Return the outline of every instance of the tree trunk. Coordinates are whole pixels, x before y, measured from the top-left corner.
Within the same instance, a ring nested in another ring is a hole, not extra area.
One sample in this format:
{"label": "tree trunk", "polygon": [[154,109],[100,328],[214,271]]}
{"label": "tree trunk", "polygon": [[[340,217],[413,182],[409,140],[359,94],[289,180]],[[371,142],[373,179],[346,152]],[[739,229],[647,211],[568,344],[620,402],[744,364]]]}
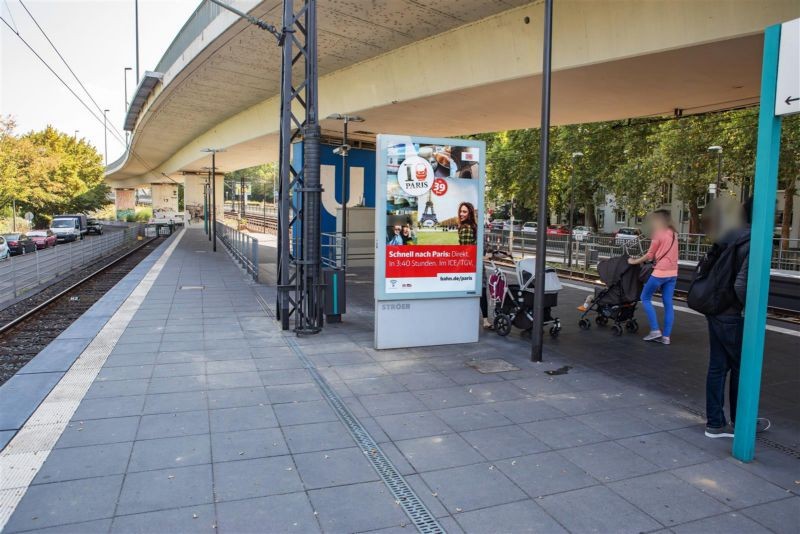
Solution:
{"label": "tree trunk", "polygon": [[700,233],[700,212],[696,200],[695,200],[688,203],[690,217],[689,234],[696,234]]}
{"label": "tree trunk", "polygon": [[593,202],[590,202],[585,205],[585,225],[591,228],[593,232],[597,232],[598,230],[595,210],[595,206]]}
{"label": "tree trunk", "polygon": [[784,239],[789,239],[791,231],[791,227],[795,192],[795,186],[787,187],[784,192],[784,204],[782,225],[781,232],[781,237]]}

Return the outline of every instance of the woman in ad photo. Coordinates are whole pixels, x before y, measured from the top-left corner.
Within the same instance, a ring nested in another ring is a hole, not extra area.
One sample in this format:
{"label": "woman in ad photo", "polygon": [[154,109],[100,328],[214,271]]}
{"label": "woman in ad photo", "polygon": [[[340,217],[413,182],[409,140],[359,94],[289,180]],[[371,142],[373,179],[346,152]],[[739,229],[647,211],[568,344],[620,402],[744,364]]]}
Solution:
{"label": "woman in ad photo", "polygon": [[459,222],[458,229],[458,237],[459,245],[477,245],[477,233],[478,231],[474,206],[468,202],[463,202],[459,205],[458,212],[458,218]]}

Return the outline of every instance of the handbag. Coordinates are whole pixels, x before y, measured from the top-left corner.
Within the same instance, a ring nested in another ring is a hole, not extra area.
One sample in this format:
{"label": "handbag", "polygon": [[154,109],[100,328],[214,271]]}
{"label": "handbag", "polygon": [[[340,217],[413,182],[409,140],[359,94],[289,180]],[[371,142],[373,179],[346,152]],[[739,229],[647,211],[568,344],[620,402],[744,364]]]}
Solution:
{"label": "handbag", "polygon": [[658,262],[666,256],[672,248],[675,243],[675,232],[673,231],[672,241],[670,246],[664,254],[659,258],[654,261],[648,261],[640,264],[640,268],[638,276],[641,283],[645,285],[651,276],[655,266]]}

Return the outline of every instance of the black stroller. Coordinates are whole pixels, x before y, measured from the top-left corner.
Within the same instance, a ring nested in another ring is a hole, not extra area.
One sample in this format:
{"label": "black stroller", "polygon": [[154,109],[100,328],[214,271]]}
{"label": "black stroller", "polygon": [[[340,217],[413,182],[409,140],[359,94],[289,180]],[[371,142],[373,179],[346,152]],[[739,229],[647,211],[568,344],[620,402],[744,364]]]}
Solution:
{"label": "black stroller", "polygon": [[583,312],[578,323],[579,327],[584,330],[588,330],[592,326],[588,316],[592,312],[596,312],[595,323],[599,326],[603,326],[613,320],[612,331],[615,336],[620,336],[623,332],[623,328],[629,332],[634,333],[638,331],[639,326],[635,317],[635,313],[642,289],[642,284],[639,278],[640,269],[639,265],[631,265],[627,263],[628,255],[621,256],[607,259],[600,262],[597,267],[600,279],[605,284],[604,288],[595,288],[594,296],[587,299],[587,303],[578,308]]}
{"label": "black stroller", "polygon": [[[514,264],[519,284],[508,284],[504,272],[495,264],[494,259],[499,256],[511,257],[502,251],[493,251],[491,260],[492,272],[487,282],[488,295],[490,300],[494,305],[494,329],[498,335],[505,336],[509,334],[513,325],[527,333],[531,330],[533,323],[535,272],[535,263],[533,258],[524,258]],[[562,286],[554,269],[546,267],[544,279],[545,290],[544,299],[543,326],[550,326],[549,330],[551,337],[557,337],[562,329],[559,318],[552,315],[552,308],[557,306],[559,292]]]}

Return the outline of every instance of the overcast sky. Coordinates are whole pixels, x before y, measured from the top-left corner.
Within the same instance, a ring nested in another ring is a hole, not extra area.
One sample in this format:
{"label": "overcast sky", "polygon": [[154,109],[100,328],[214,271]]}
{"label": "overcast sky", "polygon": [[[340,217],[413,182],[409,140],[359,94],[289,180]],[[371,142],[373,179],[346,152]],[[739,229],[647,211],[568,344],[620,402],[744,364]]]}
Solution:
{"label": "overcast sky", "polygon": [[[47,0],[22,0],[81,80],[101,109],[109,109],[108,119],[121,133],[124,114],[124,67],[135,67],[134,0]],[[14,116],[20,133],[43,128],[48,124],[70,134],[79,129],[78,136],[87,138],[103,153],[104,131],[102,122],[95,119],[38,59],[34,56],[8,27],[0,20],[0,114]],[[140,71],[153,70],[176,34],[199,4],[199,0],[139,0]],[[18,29],[20,34],[89,105],[102,120],[102,114],[97,110],[39,31],[18,0],[0,0],[0,16]],[[113,162],[124,152],[124,145],[108,134],[108,161]],[[128,75],[129,100],[136,86],[132,70]]]}

